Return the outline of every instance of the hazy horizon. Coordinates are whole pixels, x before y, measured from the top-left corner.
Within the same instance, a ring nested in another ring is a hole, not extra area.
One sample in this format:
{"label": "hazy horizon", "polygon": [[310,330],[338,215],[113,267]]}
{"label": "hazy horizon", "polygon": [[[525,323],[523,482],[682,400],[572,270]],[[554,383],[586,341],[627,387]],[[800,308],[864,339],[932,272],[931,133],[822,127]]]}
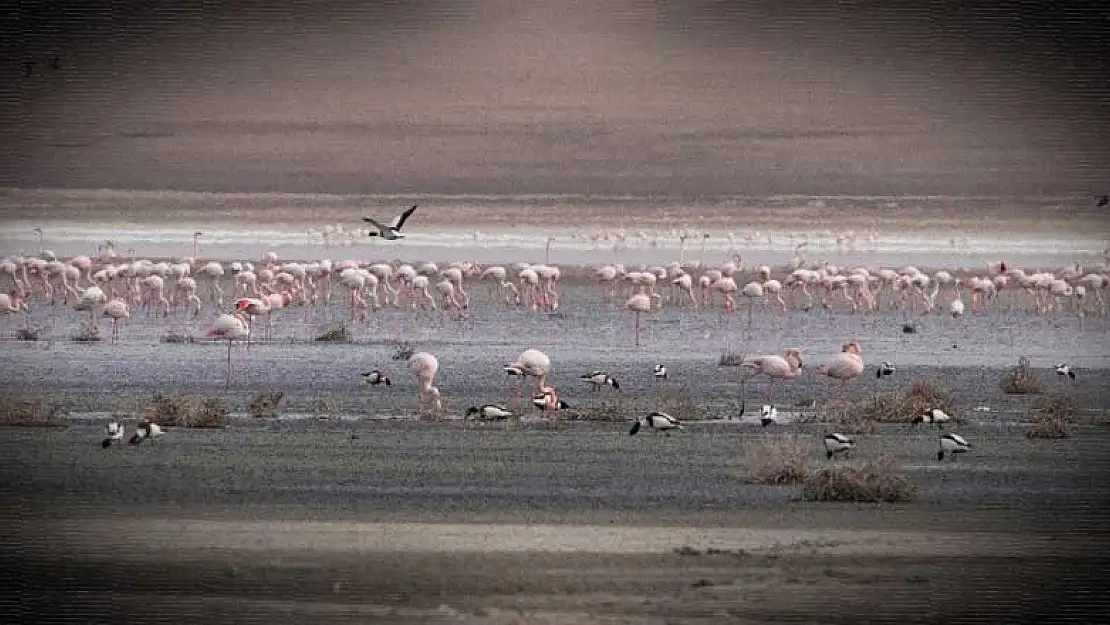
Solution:
{"label": "hazy horizon", "polygon": [[[770,2],[575,2],[430,0],[363,7],[341,2],[273,8],[247,2],[233,11],[157,1],[146,11],[96,11],[31,2],[23,55],[39,61],[34,75],[22,80],[8,63],[4,72],[20,87],[18,102],[3,104],[12,161],[0,170],[1,186],[359,194],[384,193],[762,195],[1080,195],[1101,193],[1110,158],[1103,128],[1108,92],[1091,78],[1101,68],[1086,39],[1072,37],[1071,45],[1027,28],[1025,41],[1006,41],[1005,23],[988,32],[978,14],[901,12],[856,2],[823,9],[797,2],[788,9]],[[1031,24],[1060,28],[1061,21],[1022,12]],[[63,67],[54,71],[44,61],[59,53]]]}

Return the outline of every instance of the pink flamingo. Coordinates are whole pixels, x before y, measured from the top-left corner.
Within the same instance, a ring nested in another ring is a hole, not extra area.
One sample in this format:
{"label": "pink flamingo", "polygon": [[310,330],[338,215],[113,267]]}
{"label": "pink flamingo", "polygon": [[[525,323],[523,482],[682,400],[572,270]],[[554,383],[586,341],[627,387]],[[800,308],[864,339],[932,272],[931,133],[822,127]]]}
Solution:
{"label": "pink flamingo", "polygon": [[126,302],[121,299],[111,299],[104,305],[103,315],[112,318],[112,343],[118,341],[119,331],[118,325],[120,320],[129,318],[129,308]]}
{"label": "pink flamingo", "polygon": [[635,314],[635,344],[638,348],[640,344],[640,318],[641,314],[650,311],[651,305],[651,300],[648,295],[640,293],[632,296],[626,303],[625,308]]}
{"label": "pink flamingo", "polygon": [[845,393],[848,382],[860,376],[865,368],[860,352],[860,344],[855,341],[847,341],[842,344],[842,352],[819,367],[817,373],[821,375],[841,381],[841,388],[838,397]]}
{"label": "pink flamingo", "polygon": [[439,367],[438,359],[432,354],[425,352],[417,352],[410,357],[407,363],[408,369],[418,380],[418,403],[422,408],[426,405],[436,412],[442,410],[442,405],[439,389],[432,384]]}
{"label": "pink flamingo", "polygon": [[801,351],[797,348],[790,347],[785,350],[784,356],[770,355],[746,356],[740,365],[747,371],[742,380],[743,386],[750,379],[760,375],[766,375],[770,380],[768,391],[768,403],[773,403],[774,391],[776,381],[782,379],[795,379],[805,370]]}
{"label": "pink flamingo", "polygon": [[[528,349],[521,353],[514,362],[505,367],[505,371],[525,379],[530,378],[535,379],[534,394],[539,394],[546,385],[551,368],[551,363],[549,357],[541,351],[534,349]],[[523,382],[520,391],[520,397],[523,415],[527,408],[524,395]]]}
{"label": "pink flamingo", "polygon": [[245,339],[248,335],[249,323],[239,314],[220,314],[206,334],[206,336],[227,341],[227,376],[225,388],[229,388],[231,379],[232,371],[231,349],[233,341]]}

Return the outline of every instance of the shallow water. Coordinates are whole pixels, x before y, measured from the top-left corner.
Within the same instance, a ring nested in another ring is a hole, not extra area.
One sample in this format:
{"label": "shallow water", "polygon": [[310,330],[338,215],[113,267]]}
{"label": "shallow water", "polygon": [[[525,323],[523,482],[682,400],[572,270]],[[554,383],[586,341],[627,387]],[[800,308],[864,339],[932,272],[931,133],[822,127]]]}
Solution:
{"label": "shallow water", "polygon": [[[269,387],[285,392],[284,412],[317,414],[320,400],[335,399],[337,415],[406,415],[416,409],[414,383],[403,362],[393,360],[399,341],[436,355],[441,365],[436,381],[451,414],[461,414],[468,406],[494,403],[520,406],[520,385],[505,376],[501,368],[527,348],[538,348],[552,357],[552,380],[566,402],[585,411],[606,410],[605,402],[620,397],[623,410],[644,408],[677,396],[679,405],[706,406],[711,418],[736,417],[741,396],[747,400],[747,419],[757,414],[767,385],[754,380],[743,395],[738,370],[716,365],[722,353],[781,353],[788,345],[802,348],[808,369],[799,380],[779,383],[775,402],[785,414],[806,396],[824,401],[837,389],[814,373],[820,363],[839,352],[842,340],[859,340],[869,369],[851,387],[858,394],[907,385],[922,377],[934,378],[951,390],[965,416],[983,421],[1022,420],[1029,398],[1002,394],[997,379],[1022,356],[1029,356],[1048,389],[1067,390],[1083,408],[1099,410],[1110,405],[1110,385],[1100,371],[1110,367],[1110,343],[1104,319],[1070,316],[1035,317],[1018,310],[972,314],[957,320],[942,316],[921,318],[918,333],[904,334],[902,312],[886,312],[866,317],[818,312],[779,314],[756,308],[750,328],[743,308],[729,315],[720,309],[685,311],[669,307],[641,318],[641,346],[635,346],[635,318],[615,302],[607,302],[598,286],[564,285],[559,315],[507,309],[490,301],[482,288],[472,289],[472,307],[463,321],[444,311],[407,312],[386,308],[348,326],[355,342],[339,344],[313,342],[324,329],[349,317],[339,306],[291,308],[274,314],[271,341],[232,345],[231,383],[226,395],[233,411],[243,411],[248,395]],[[76,342],[70,338],[86,316],[59,304],[34,308],[31,324],[43,328],[39,341],[0,341],[0,375],[4,388],[46,393],[72,412],[133,410],[154,392],[224,393],[228,374],[226,344],[202,338],[215,313],[207,311],[198,319],[152,317],[140,310],[121,326],[119,343],[110,343],[110,321],[102,321],[101,342]],[[590,393],[578,375],[603,368],[622,382],[621,390]],[[359,373],[381,368],[395,381],[392,387],[364,385]],[[1068,362],[1080,372],[1076,380],[1061,380],[1049,369],[1057,362]],[[873,367],[884,360],[894,362],[899,370],[893,378],[875,379]],[[671,378],[663,385],[654,384],[649,372],[655,363],[667,364]],[[198,338],[192,343],[160,343],[170,331]],[[263,331],[261,321],[255,327],[256,339]],[[5,318],[11,331],[19,322]]]}

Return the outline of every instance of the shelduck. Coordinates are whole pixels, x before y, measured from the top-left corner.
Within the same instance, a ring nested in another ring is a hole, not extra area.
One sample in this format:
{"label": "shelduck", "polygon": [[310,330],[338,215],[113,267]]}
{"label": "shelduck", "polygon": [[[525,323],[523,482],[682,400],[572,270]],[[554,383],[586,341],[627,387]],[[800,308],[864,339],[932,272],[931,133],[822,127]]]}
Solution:
{"label": "shelduck", "polygon": [[946,453],[954,456],[960,453],[965,453],[971,449],[971,445],[960,435],[953,433],[948,433],[940,437],[939,448],[937,455],[938,461],[943,460]]}
{"label": "shelduck", "polygon": [[1055,365],[1055,370],[1059,378],[1067,377],[1071,379],[1075,379],[1076,375],[1074,371],[1068,364],[1061,363]]}
{"label": "shelduck", "polygon": [[894,364],[887,361],[882,362],[877,368],[876,373],[876,377],[881,379],[881,378],[893,375],[895,373],[896,369]]}
{"label": "shelduck", "polygon": [[777,409],[772,405],[766,404],[761,407],[761,415],[760,422],[763,427],[773,424],[777,422]]}
{"label": "shelduck", "polygon": [[918,424],[927,424],[934,423],[938,425],[950,422],[952,417],[939,408],[933,408],[920,415],[914,419],[913,423]]}
{"label": "shelduck", "polygon": [[144,420],[138,424],[136,431],[129,441],[129,444],[136,445],[147,439],[153,439],[162,435],[162,429],[158,424]]}
{"label": "shelduck", "polygon": [[507,419],[513,416],[512,412],[505,407],[500,405],[491,404],[487,404],[480,407],[472,406],[467,410],[466,416],[477,415],[480,419],[497,420],[502,420]]}
{"label": "shelduck", "polygon": [[847,455],[848,451],[854,448],[854,442],[851,438],[839,433],[831,433],[824,436],[823,442],[827,458],[832,459],[835,455],[842,454]]}
{"label": "shelduck", "polygon": [[391,386],[391,380],[379,370],[375,369],[376,370],[361,374],[364,382],[373,385],[378,385],[383,383],[387,386]]}
{"label": "shelduck", "polygon": [[666,413],[655,411],[646,416],[636,420],[629,432],[629,436],[637,434],[644,427],[664,432],[665,434],[669,435],[669,430],[676,429],[684,429],[683,424],[676,418]]}
{"label": "shelduck", "polygon": [[102,442],[102,448],[107,448],[113,444],[122,441],[124,436],[124,427],[119,423],[114,421],[107,424],[106,431],[106,437]]}
{"label": "shelduck", "polygon": [[662,364],[656,364],[653,368],[653,378],[658,381],[666,380],[668,374],[666,366]]}
{"label": "shelduck", "polygon": [[598,391],[603,386],[609,385],[615,390],[619,390],[620,386],[617,380],[606,373],[602,371],[594,371],[588,374],[581,375],[580,379],[587,381],[591,386],[591,391]]}

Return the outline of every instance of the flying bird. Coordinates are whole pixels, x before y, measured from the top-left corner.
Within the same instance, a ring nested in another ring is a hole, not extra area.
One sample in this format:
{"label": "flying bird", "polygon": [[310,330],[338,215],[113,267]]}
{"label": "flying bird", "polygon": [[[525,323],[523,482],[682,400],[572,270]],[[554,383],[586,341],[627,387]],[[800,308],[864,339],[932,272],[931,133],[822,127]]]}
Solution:
{"label": "flying bird", "polygon": [[368,217],[363,217],[364,221],[376,227],[378,232],[369,231],[368,236],[379,236],[386,240],[395,240],[404,238],[400,231],[406,221],[417,208],[417,204],[413,206],[394,219],[389,225],[384,225],[372,218]]}

